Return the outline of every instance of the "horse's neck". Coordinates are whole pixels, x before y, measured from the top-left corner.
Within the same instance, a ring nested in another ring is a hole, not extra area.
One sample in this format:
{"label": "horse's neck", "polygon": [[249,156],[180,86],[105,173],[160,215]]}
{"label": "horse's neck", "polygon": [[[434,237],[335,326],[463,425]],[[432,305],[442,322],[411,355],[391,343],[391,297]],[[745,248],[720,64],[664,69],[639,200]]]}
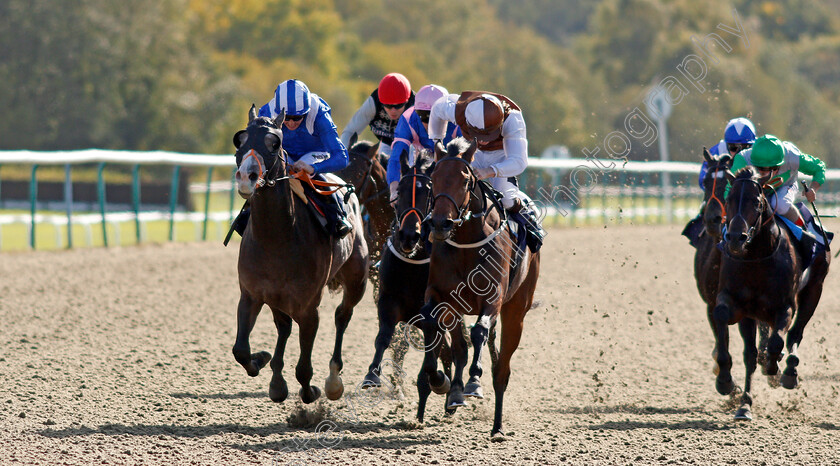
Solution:
{"label": "horse's neck", "polygon": [[766,208],[762,214],[762,222],[752,242],[753,247],[749,252],[749,257],[758,259],[768,257],[775,252],[781,240],[781,229],[773,217],[773,213],[770,209]]}
{"label": "horse's neck", "polygon": [[474,199],[470,204],[471,218],[455,230],[454,241],[461,243],[471,243],[480,241],[486,237],[500,226],[501,219],[495,210],[491,209],[481,212],[484,203],[479,199]]}
{"label": "horse's neck", "polygon": [[[294,245],[293,239],[298,221],[296,217],[297,211],[294,202],[293,195],[288,182],[280,182],[275,187],[266,189],[251,199],[251,215],[250,219],[252,232],[255,238],[260,239],[265,238],[272,240],[265,244]],[[283,240],[278,242],[277,238]]]}

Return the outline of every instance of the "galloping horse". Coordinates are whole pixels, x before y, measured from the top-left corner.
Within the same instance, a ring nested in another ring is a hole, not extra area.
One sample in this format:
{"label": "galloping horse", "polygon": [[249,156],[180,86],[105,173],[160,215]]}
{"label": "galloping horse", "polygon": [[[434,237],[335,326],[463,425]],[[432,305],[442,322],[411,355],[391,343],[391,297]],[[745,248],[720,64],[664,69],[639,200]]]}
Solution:
{"label": "galloping horse", "polygon": [[[364,232],[371,258],[371,264],[375,264],[380,258],[382,248],[390,233],[393,217],[393,210],[389,207],[388,188],[386,181],[386,170],[383,166],[377,153],[378,145],[367,141],[358,141],[349,148],[349,162],[347,167],[335,174],[352,183],[359,198],[359,203],[366,213],[364,217]],[[375,268],[371,268],[370,277],[376,287],[378,273]]]}
{"label": "galloping horse", "polygon": [[[383,353],[391,343],[397,323],[402,322],[420,327],[421,318],[420,309],[423,304],[429,271],[429,257],[425,242],[421,235],[421,222],[429,213],[432,201],[430,172],[433,168],[434,157],[430,151],[424,150],[418,153],[413,168],[407,165],[408,154],[404,153],[401,159],[401,172],[406,174],[400,178],[398,190],[399,197],[396,205],[398,226],[388,239],[380,262],[378,308],[379,330],[375,340],[375,355],[362,385],[363,389],[382,386],[381,378]],[[417,381],[419,400],[417,418],[422,423],[427,399],[431,391],[427,378],[421,374]],[[440,357],[448,377],[451,373],[451,349],[444,339]],[[398,335],[397,339],[408,340],[410,327],[406,324],[405,335]],[[454,413],[455,409],[446,408],[447,413]],[[401,365],[402,359],[393,362]]]}
{"label": "galloping horse", "polygon": [[[483,397],[480,380],[482,374],[481,351],[496,320],[500,315],[502,324],[501,347],[497,363],[493,365],[493,383],[495,394],[495,412],[491,438],[503,440],[502,423],[503,399],[510,375],[510,360],[520,341],[524,316],[531,307],[539,272],[539,253],[531,254],[529,250],[520,251],[506,224],[504,210],[486,183],[479,181],[470,164],[476,150],[476,140],[468,145],[464,139],[453,140],[445,149],[439,142],[435,149],[437,160],[432,176],[434,197],[431,218],[433,245],[430,258],[430,272],[422,314],[424,318],[423,328],[426,352],[423,369],[433,391],[438,394],[449,393],[449,407],[463,406],[465,396]],[[467,359],[466,342],[455,332],[464,314],[477,315],[478,319],[471,332],[474,353],[468,383],[465,388],[462,378]],[[451,335],[455,373],[452,381],[436,367],[441,337],[439,329],[449,331]]]}
{"label": "galloping horse", "polygon": [[806,325],[813,315],[820,298],[824,280],[828,272],[830,257],[828,248],[820,248],[807,271],[803,270],[803,262],[807,259],[797,248],[791,235],[775,217],[758,174],[751,166],[739,171],[732,180],[732,186],[725,204],[727,215],[727,231],[724,236],[725,246],[721,259],[719,288],[713,315],[716,337],[717,360],[720,370],[716,382],[717,391],[724,395],[730,394],[735,386],[730,373],[732,362],[728,349],[729,339],[728,326],[737,323],[744,342],[744,360],[746,368],[746,378],[740,406],[734,417],[738,420],[751,420],[751,378],[757,366],[756,321],[765,322],[772,328],[767,347],[766,371],[770,376],[778,373],[786,333],[788,355],[781,382],[786,389],[794,389],[798,383],[797,367],[799,362],[797,351]]}
{"label": "galloping horse", "polygon": [[[237,337],[232,351],[236,359],[253,378],[270,360],[273,373],[269,388],[269,398],[279,403],[288,397],[288,388],[282,375],[284,349],[294,321],[299,325],[300,356],[296,368],[296,377],[302,386],[300,395],[304,403],[311,403],[320,397],[320,388],[309,385],[313,374],[311,356],[319,321],[319,306],[325,285],[344,288],[343,298],[335,312],[336,339],[325,389],[327,397],[334,401],[343,394],[343,385],[339,376],[343,366],[341,355],[342,339],[355,307],[365,292],[369,258],[367,246],[361,236],[361,222],[359,208],[355,196],[349,196],[348,217],[354,227],[352,232],[339,240],[325,234],[304,201],[293,190],[287,168],[286,154],[282,147],[282,130],[285,111],[273,120],[258,116],[252,105],[247,128],[236,133],[233,139],[238,169],[235,176],[239,195],[250,200],[251,216],[241,240],[238,267],[241,294],[237,314]],[[274,358],[268,352],[250,353],[249,336],[264,303],[271,308],[278,335]]]}
{"label": "galloping horse", "polygon": [[[707,163],[707,169],[703,181],[704,192],[703,233],[697,241],[694,263],[694,272],[698,290],[707,307],[707,318],[713,333],[716,334],[713,313],[718,293],[718,287],[720,279],[720,269],[721,251],[717,246],[721,239],[722,227],[726,219],[726,212],[724,204],[726,188],[731,181],[732,176],[729,170],[732,165],[733,159],[730,154],[723,154],[714,158],[705,147],[702,154]],[[769,337],[769,326],[764,323],[759,323],[759,347],[758,362],[762,367],[762,372],[766,374],[765,370],[767,341]],[[717,348],[712,355],[715,364],[713,372],[717,375],[720,371],[717,362]],[[778,386],[778,380],[771,379],[771,385]]]}

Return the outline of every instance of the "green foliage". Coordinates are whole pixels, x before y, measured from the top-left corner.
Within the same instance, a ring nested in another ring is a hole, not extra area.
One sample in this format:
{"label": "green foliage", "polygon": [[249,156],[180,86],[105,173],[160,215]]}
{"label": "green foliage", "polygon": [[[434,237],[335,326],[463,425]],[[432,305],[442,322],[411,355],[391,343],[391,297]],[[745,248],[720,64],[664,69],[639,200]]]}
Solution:
{"label": "green foliage", "polygon": [[[43,0],[8,0],[0,3],[0,44],[0,149],[53,149],[100,148],[220,153],[231,152],[230,135],[245,124],[250,103],[261,105],[270,98],[278,82],[295,76],[330,103],[340,130],[386,72],[398,71],[408,76],[415,90],[432,81],[454,92],[481,88],[506,94],[522,107],[528,126],[530,154],[537,155],[548,145],[565,144],[578,156],[582,149],[600,146],[606,133],[624,128],[624,117],[636,107],[644,108],[643,99],[650,86],[670,76],[680,80],[687,90],[668,122],[671,158],[696,161],[701,149],[718,141],[728,118],[750,115],[761,133],[772,132],[839,166],[840,159],[828,152],[840,142],[835,132],[840,116],[840,0],[695,1],[691,0],[600,0],[587,3],[573,0],[464,0],[460,2],[437,0],[131,0],[124,2],[81,0],[60,4]],[[704,55],[708,70],[697,90],[677,69],[692,54]],[[695,43],[715,32],[733,49],[714,49],[718,62],[703,54]],[[631,159],[658,159],[657,145],[633,144]],[[734,10],[748,33],[748,46],[718,25],[734,26]]]}

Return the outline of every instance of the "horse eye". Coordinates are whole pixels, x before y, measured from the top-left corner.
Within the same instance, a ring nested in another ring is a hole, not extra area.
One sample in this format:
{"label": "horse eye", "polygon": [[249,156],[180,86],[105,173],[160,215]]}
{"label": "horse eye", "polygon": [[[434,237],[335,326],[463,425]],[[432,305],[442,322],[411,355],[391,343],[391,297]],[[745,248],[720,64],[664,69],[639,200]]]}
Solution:
{"label": "horse eye", "polygon": [[269,133],[265,137],[265,146],[270,150],[268,151],[274,152],[278,150],[280,145],[280,139],[274,134]]}

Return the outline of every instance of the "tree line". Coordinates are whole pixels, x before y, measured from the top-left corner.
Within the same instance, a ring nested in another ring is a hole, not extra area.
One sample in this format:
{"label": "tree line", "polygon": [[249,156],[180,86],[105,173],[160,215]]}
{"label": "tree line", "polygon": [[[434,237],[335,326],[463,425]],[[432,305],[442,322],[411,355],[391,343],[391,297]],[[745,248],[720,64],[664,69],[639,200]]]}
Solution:
{"label": "tree line", "polygon": [[[623,126],[626,115],[642,104],[647,88],[677,71],[685,56],[700,54],[697,42],[713,32],[723,36],[718,24],[732,25],[736,11],[749,37],[749,47],[710,48],[720,60],[709,61],[700,92],[683,80],[688,90],[669,118],[669,149],[674,160],[699,160],[702,148],[717,142],[729,117],[751,116],[760,133],[768,132],[796,142],[804,151],[824,158],[833,167],[840,163],[833,151],[840,139],[840,0],[711,1],[671,0],[602,0],[585,3],[573,0],[463,0],[455,3],[442,0],[126,0],[78,0],[57,5],[49,0],[7,0],[0,4],[0,109],[0,149],[58,150],[96,148],[214,153],[231,153],[230,136],[245,124],[250,103],[266,103],[278,82],[295,76],[330,103],[339,131],[386,72],[399,71],[409,78],[415,90],[428,83],[442,84],[452,92],[471,89],[491,90],[510,96],[524,109],[532,157],[551,145],[564,144],[577,156]],[[633,144],[629,159],[658,159],[657,145]]]}

